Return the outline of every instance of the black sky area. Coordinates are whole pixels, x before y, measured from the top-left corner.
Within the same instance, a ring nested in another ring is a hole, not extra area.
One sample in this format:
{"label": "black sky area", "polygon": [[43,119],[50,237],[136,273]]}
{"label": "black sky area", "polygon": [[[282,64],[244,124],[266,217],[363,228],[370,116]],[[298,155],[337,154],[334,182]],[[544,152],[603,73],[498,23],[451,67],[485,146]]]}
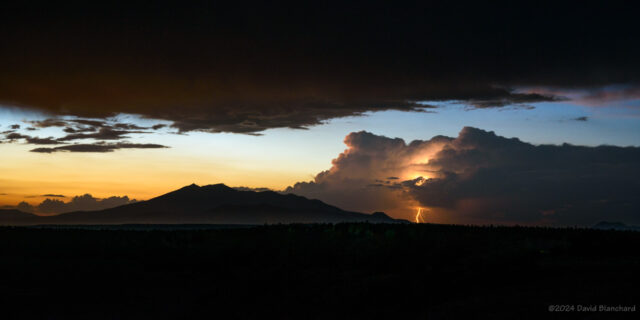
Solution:
{"label": "black sky area", "polygon": [[124,112],[174,121],[174,126],[183,131],[195,130],[252,133],[275,127],[302,128],[333,118],[386,109],[419,110],[418,101],[450,100],[467,101],[478,107],[496,107],[560,99],[564,97],[513,92],[512,88],[532,86],[589,90],[612,84],[636,85],[640,77],[640,50],[635,10],[629,6],[610,3],[544,6],[533,4],[404,3],[377,1],[355,2],[318,2],[310,5],[293,2],[240,2],[233,5],[214,3],[187,4],[134,2],[119,6],[103,3],[28,4],[4,3],[0,15],[0,31],[3,39],[0,52],[0,103],[44,110],[59,114],[102,117]]}

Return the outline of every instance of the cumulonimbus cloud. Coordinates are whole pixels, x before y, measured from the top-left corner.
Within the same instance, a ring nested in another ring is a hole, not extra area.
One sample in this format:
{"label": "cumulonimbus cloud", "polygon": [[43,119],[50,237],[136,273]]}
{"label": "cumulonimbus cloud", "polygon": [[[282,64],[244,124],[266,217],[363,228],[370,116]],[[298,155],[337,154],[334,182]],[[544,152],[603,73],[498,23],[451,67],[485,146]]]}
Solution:
{"label": "cumulonimbus cloud", "polygon": [[[353,210],[367,211],[384,210],[409,219],[422,206],[425,220],[433,222],[491,224],[591,225],[603,220],[640,223],[640,199],[636,196],[640,191],[640,148],[607,146],[591,147],[568,145],[533,145],[514,138],[499,137],[492,132],[466,127],[454,138],[438,136],[429,140],[406,143],[400,139],[393,139],[364,132],[350,133],[345,140],[348,149],[333,160],[331,168],[317,175],[313,181],[297,183],[285,191],[323,200],[327,202]],[[391,176],[402,178],[397,180],[387,178]]]}

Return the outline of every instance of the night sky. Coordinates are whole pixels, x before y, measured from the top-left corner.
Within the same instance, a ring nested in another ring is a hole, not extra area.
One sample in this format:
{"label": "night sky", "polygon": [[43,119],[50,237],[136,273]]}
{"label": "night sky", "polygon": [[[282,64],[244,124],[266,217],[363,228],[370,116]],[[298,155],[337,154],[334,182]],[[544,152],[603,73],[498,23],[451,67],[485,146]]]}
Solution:
{"label": "night sky", "polygon": [[364,212],[383,211],[394,217],[412,220],[420,207],[425,221],[443,223],[554,225],[591,225],[602,220],[640,224],[640,33],[635,9],[611,3],[549,6],[509,3],[505,5],[376,2],[262,3],[245,2],[235,5],[167,3],[151,4],[133,1],[125,7],[91,2],[0,4],[0,205],[46,215],[77,210],[92,210],[148,199],[192,183],[204,184],[223,183],[234,187],[267,188],[315,198],[345,209]]}

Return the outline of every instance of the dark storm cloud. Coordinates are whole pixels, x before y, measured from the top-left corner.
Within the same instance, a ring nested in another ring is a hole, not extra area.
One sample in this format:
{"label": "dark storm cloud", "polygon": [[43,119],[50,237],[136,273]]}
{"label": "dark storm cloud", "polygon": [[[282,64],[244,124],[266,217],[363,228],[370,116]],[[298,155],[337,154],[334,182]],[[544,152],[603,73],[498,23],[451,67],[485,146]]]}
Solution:
{"label": "dark storm cloud", "polygon": [[171,121],[180,131],[199,130],[214,132],[254,133],[277,127],[304,128],[334,118],[381,110],[420,110],[417,101],[460,101],[476,108],[524,105],[558,99],[555,95],[529,94],[509,89],[524,87],[577,88],[589,91],[613,84],[625,84],[632,93],[640,81],[640,49],[635,10],[625,5],[601,4],[534,6],[513,3],[508,5],[480,3],[468,5],[436,3],[403,4],[379,1],[357,3],[243,3],[236,6],[217,3],[172,6],[128,4],[125,9],[88,2],[82,5],[46,4],[41,5],[9,3],[0,8],[0,20],[4,46],[0,52],[0,103],[84,117],[106,117],[119,113],[130,113]]}
{"label": "dark storm cloud", "polygon": [[167,148],[169,147],[157,144],[145,144],[133,143],[119,142],[117,143],[106,143],[84,144],[75,144],[62,146],[58,147],[48,148],[37,148],[30,150],[31,152],[42,153],[52,153],[64,151],[71,152],[90,152],[101,153],[112,152],[116,150],[123,149],[150,149]]}
{"label": "dark storm cloud", "polygon": [[426,206],[442,208],[471,221],[491,220],[515,223],[536,223],[545,222],[566,225],[574,224],[587,225],[603,220],[620,220],[635,223],[640,222],[640,202],[636,196],[640,190],[640,148],[630,147],[626,148],[609,146],[587,147],[568,145],[544,145],[536,146],[513,139],[499,137],[493,133],[472,128],[464,128],[456,140],[442,149],[427,166],[439,172],[438,178],[424,180],[417,184],[407,184],[412,196]]}
{"label": "dark storm cloud", "polygon": [[578,117],[571,120],[577,121],[584,122],[588,121],[589,118],[586,116],[580,116],[582,117]]}
{"label": "dark storm cloud", "polygon": [[[371,211],[371,201],[386,210],[397,208],[412,201],[426,208],[432,222],[487,224],[491,223],[569,225],[591,225],[603,220],[639,224],[640,218],[640,148],[607,146],[589,147],[568,145],[533,145],[514,138],[505,138],[483,130],[467,127],[462,130],[457,138],[435,137],[426,141],[414,141],[407,145],[401,140],[378,136],[364,132],[352,133],[345,139],[348,149],[334,160],[332,168],[317,175],[314,181],[298,183],[284,191],[316,198],[354,210]],[[376,178],[393,172],[405,180],[398,183],[376,183]]]}

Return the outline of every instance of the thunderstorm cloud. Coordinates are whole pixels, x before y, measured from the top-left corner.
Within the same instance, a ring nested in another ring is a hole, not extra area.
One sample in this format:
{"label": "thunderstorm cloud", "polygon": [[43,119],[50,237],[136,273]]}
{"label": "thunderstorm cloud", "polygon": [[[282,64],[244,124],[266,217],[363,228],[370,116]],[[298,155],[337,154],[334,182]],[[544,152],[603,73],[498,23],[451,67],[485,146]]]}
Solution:
{"label": "thunderstorm cloud", "polygon": [[[600,221],[622,221],[633,224],[640,223],[640,148],[636,147],[553,145],[535,145],[512,138],[501,137],[491,132],[465,126],[456,138],[438,136],[428,140],[406,143],[400,139],[393,139],[364,132],[350,133],[345,140],[348,149],[333,160],[331,169],[318,174],[313,181],[297,183],[285,191],[323,200],[352,210],[369,211],[378,208],[397,213],[409,219],[420,206],[424,209],[426,220],[433,222],[491,224],[591,225]],[[401,177],[397,181],[388,177]]]}

